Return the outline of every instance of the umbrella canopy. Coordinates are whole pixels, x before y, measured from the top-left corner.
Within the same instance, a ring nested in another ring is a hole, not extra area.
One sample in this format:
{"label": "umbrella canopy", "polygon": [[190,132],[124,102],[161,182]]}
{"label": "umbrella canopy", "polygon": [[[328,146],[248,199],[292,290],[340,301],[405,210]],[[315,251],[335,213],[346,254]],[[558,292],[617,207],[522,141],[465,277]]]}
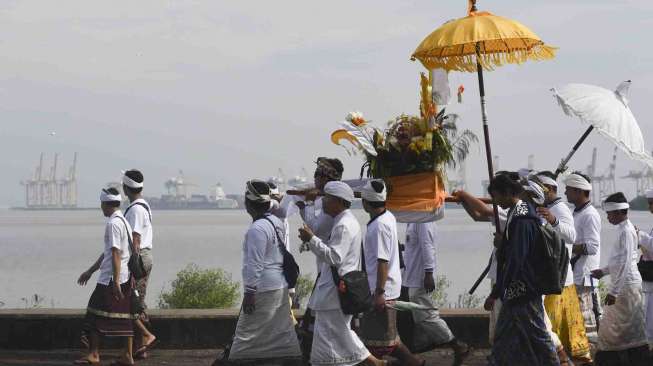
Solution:
{"label": "umbrella canopy", "polygon": [[628,105],[627,92],[631,82],[625,81],[619,85],[615,92],[598,86],[583,84],[569,84],[557,89],[552,90],[559,104],[567,116],[575,116],[595,129],[602,135],[615,144],[630,157],[648,165],[653,168],[653,158],[646,149],[643,136],[636,120]]}
{"label": "umbrella canopy", "polygon": [[519,22],[485,12],[470,11],[468,16],[448,22],[427,36],[419,45],[410,59],[417,59],[428,69],[442,68],[446,70],[473,72],[477,72],[477,59],[485,70],[492,70],[496,67],[508,63],[523,63],[529,60],[543,60],[555,58],[555,48],[547,45],[534,33],[528,28]]}

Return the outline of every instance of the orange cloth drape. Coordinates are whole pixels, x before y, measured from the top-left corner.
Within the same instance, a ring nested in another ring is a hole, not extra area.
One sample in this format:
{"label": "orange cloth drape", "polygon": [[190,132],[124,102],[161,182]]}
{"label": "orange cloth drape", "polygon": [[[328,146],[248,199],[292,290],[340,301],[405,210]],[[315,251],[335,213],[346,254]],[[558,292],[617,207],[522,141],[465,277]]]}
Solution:
{"label": "orange cloth drape", "polygon": [[410,211],[432,211],[438,208],[444,204],[447,195],[444,189],[444,185],[442,177],[435,172],[410,175],[391,177],[386,178],[385,180],[389,187],[389,194],[386,203],[386,207],[391,210]]}

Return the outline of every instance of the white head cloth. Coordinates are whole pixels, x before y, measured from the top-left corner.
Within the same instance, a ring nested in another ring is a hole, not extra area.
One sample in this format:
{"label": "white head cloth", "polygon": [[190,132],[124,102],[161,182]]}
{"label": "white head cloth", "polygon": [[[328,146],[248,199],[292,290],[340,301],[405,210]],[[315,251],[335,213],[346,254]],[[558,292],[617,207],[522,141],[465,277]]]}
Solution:
{"label": "white head cloth", "polygon": [[604,202],[603,205],[603,209],[607,212],[619,210],[629,209],[629,204],[625,202],[619,202],[621,203],[613,202]]}
{"label": "white head cloth", "polygon": [[583,177],[577,174],[572,173],[567,177],[565,181],[565,185],[574,188],[580,189],[586,191],[591,191],[592,189],[592,185]]}
{"label": "white head cloth", "polygon": [[539,179],[541,183],[547,185],[551,186],[558,187],[556,180],[544,175],[536,175],[537,179]]}
{"label": "white head cloth", "polygon": [[345,183],[340,181],[330,181],[325,185],[324,192],[326,194],[337,197],[349,202],[353,202],[354,198],[354,193],[351,187]]}
{"label": "white head cloth", "polygon": [[523,187],[525,190],[533,193],[534,194],[533,201],[539,205],[543,205],[545,200],[544,191],[541,186],[537,183],[531,180],[527,180],[528,185]]}
{"label": "white head cloth", "polygon": [[[246,199],[250,200],[251,201],[264,203],[272,201],[271,200],[271,198],[269,194],[263,194],[259,193],[253,185],[254,184],[251,183],[255,181],[248,181],[246,184]],[[261,182],[265,183],[266,182],[260,181]]]}
{"label": "white head cloth", "polygon": [[522,168],[517,171],[517,172],[520,178],[525,178],[531,175],[532,170],[527,168]]}
{"label": "white head cloth", "polygon": [[123,171],[122,183],[126,186],[130,188],[138,189],[139,188],[143,188],[143,182],[137,182],[125,175],[125,171]]}
{"label": "white head cloth", "polygon": [[647,199],[653,198],[653,188],[649,189],[648,189],[645,194]]}
{"label": "white head cloth", "polygon": [[111,194],[104,189],[103,189],[100,194],[100,201],[103,202],[121,202],[122,198],[120,194],[115,195]]}
{"label": "white head cloth", "polygon": [[[361,190],[361,198],[367,201],[372,202],[385,202],[387,198],[387,190],[384,182],[380,180],[369,180]],[[382,192],[378,193],[372,185],[372,181],[377,181],[383,183],[383,188]]]}

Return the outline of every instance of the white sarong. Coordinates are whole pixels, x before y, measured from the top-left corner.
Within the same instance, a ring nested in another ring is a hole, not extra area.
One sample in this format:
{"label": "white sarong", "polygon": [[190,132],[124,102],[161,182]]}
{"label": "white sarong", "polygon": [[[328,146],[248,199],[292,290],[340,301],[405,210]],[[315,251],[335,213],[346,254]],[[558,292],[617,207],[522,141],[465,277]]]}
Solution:
{"label": "white sarong", "polygon": [[369,357],[370,353],[350,326],[352,315],[345,315],[340,308],[333,310],[314,310],[315,316],[315,322],[311,355],[311,365],[326,365],[349,366],[357,365]]}
{"label": "white sarong", "polygon": [[229,360],[239,360],[302,357],[293,323],[290,306],[288,288],[263,292],[255,294],[255,311],[251,314],[241,313],[238,320],[232,347],[229,356]]}
{"label": "white sarong", "polygon": [[[417,311],[413,311],[412,314],[415,324],[413,333],[414,335],[414,347],[419,350],[448,343],[454,340],[454,336],[446,323],[440,316],[438,310],[430,310],[426,311],[421,310]],[[431,308],[434,307],[431,294],[426,292],[424,288],[409,288],[409,298],[411,302]]]}
{"label": "white sarong", "polygon": [[598,350],[603,351],[619,351],[642,346],[647,344],[644,321],[644,312],[642,298],[641,285],[638,284],[634,285],[625,285],[617,297],[615,305],[605,306],[598,333],[599,335]]}

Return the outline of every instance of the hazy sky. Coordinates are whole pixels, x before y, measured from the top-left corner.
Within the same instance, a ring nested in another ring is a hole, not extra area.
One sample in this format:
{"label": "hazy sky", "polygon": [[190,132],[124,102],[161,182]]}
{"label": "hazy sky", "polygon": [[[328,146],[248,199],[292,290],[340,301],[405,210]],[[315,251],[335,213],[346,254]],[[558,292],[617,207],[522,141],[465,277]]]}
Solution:
{"label": "hazy sky", "polygon": [[[304,167],[311,173],[315,156],[338,156],[346,162],[346,176],[356,177],[363,158],[347,156],[343,149],[331,144],[328,136],[350,110],[359,110],[379,125],[401,113],[418,113],[418,79],[421,65],[408,60],[412,52],[424,37],[447,20],[465,15],[466,0],[416,1],[202,1],[5,1],[0,3],[0,205],[23,205],[23,191],[18,181],[32,176],[40,152],[61,153],[60,167],[68,167],[75,151],[79,152],[78,174],[81,204],[95,204],[99,187],[120,177],[120,169],[139,168],[145,173],[147,194],[162,194],[164,180],[183,170],[188,180],[197,184],[196,193],[206,193],[210,184],[221,181],[228,192],[241,192],[246,178],[272,176],[280,167],[290,177]],[[507,66],[485,75],[492,145],[504,170],[525,167],[532,152],[538,169],[553,169],[585,129],[578,121],[564,116],[548,89],[571,82],[584,82],[613,88],[622,81],[631,78],[630,104],[648,142],[653,134],[651,102],[653,53],[648,35],[653,27],[653,3],[649,1],[581,0],[497,1],[479,0],[479,8],[523,22],[549,44],[560,47],[556,60],[517,66]],[[464,84],[463,104],[453,104],[449,109],[461,115],[460,127],[471,129],[482,136],[476,77],[472,74],[452,73],[450,79],[453,88]],[[599,147],[599,173],[607,168],[613,148],[599,135],[593,135],[570,164],[583,170],[589,164],[592,147]],[[480,192],[480,181],[486,174],[483,148],[480,144],[468,161],[468,177],[472,191]],[[641,167],[619,153],[616,173],[621,176]],[[631,194],[633,183],[621,180],[619,188]]]}

